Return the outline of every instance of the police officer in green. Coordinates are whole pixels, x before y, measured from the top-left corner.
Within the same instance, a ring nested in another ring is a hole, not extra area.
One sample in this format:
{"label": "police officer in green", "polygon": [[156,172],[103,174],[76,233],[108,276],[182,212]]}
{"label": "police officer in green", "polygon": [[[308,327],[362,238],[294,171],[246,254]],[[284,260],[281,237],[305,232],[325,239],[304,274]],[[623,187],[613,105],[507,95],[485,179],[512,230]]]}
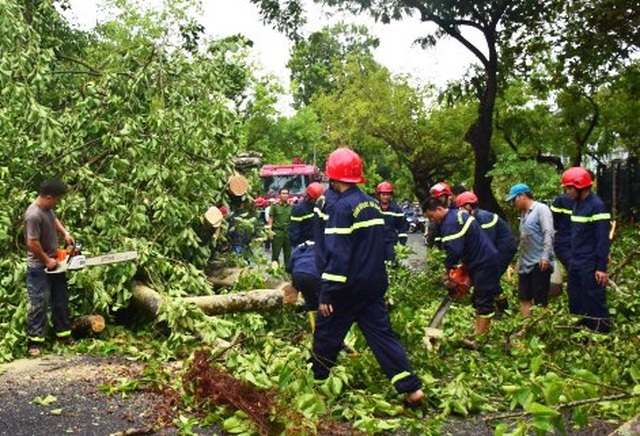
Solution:
{"label": "police officer in green", "polygon": [[270,230],[270,238],[272,238],[272,261],[279,262],[280,250],[284,255],[284,265],[288,265],[291,252],[291,244],[288,231],[288,227],[290,222],[292,207],[288,202],[289,192],[287,188],[281,188],[279,192],[279,201],[270,206],[268,226]]}

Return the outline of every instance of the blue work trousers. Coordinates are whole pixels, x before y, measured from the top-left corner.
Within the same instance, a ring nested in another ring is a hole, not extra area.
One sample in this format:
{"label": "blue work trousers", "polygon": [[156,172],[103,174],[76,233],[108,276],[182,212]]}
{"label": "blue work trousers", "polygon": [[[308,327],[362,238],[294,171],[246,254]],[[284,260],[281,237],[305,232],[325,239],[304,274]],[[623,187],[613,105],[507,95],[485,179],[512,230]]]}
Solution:
{"label": "blue work trousers", "polygon": [[609,310],[606,301],[606,287],[598,284],[595,279],[595,267],[579,267],[579,265],[573,265],[569,271],[568,276],[568,289],[569,309],[571,314],[583,316],[581,324],[591,329],[599,332],[606,333],[610,331],[610,327]]}
{"label": "blue work trousers", "polygon": [[495,306],[494,301],[497,296],[501,294],[499,266],[497,262],[493,262],[469,270],[469,274],[474,288],[471,298],[473,306],[478,316],[489,318],[493,316],[495,311]]}
{"label": "blue work trousers", "polygon": [[353,323],[357,323],[374,355],[386,375],[399,393],[409,393],[420,389],[421,383],[409,364],[405,349],[396,337],[392,330],[384,298],[380,297],[374,300],[339,298],[333,306],[333,313],[327,317],[318,315],[313,345],[312,367],[315,378],[320,380],[328,377],[330,370],[334,365],[346,335]]}
{"label": "blue work trousers", "polygon": [[67,280],[65,273],[53,274],[47,274],[43,268],[28,267],[27,273],[28,312],[27,317],[27,332],[30,342],[44,342],[47,324],[47,309],[51,306],[54,333],[59,337],[65,337],[70,335],[70,326],[68,305]]}

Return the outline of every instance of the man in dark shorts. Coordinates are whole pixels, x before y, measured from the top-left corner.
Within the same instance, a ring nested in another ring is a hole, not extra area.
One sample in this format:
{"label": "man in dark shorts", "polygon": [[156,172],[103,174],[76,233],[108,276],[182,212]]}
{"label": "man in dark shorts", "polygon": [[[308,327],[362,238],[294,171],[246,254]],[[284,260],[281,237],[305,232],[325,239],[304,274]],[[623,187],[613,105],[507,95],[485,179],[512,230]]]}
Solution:
{"label": "man in dark shorts", "polygon": [[554,227],[552,213],[548,206],[534,200],[531,189],[525,184],[519,183],[512,187],[505,201],[512,202],[515,208],[521,212],[519,229],[520,233],[519,281],[518,286],[522,318],[527,318],[532,314],[534,305],[545,307],[548,305],[550,284],[550,278],[552,271],[552,262],[554,257],[553,246]]}

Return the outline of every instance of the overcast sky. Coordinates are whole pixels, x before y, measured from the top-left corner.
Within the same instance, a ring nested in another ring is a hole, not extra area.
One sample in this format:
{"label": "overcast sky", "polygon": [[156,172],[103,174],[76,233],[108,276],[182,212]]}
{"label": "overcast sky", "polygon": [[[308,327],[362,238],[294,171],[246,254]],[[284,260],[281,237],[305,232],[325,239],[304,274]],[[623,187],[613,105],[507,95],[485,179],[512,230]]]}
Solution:
{"label": "overcast sky", "polygon": [[[424,50],[412,44],[415,39],[424,35],[433,28],[431,24],[421,23],[416,17],[387,25],[379,24],[364,16],[356,17],[350,15],[330,16],[331,9],[314,4],[311,0],[305,0],[309,22],[305,29],[306,34],[342,20],[349,23],[365,24],[369,27],[370,33],[380,38],[380,45],[374,53],[376,60],[397,74],[410,74],[417,82],[432,83],[442,87],[448,80],[460,78],[464,74],[472,59],[468,51],[454,40],[444,40],[434,49]],[[286,37],[261,22],[257,7],[246,0],[204,0],[201,22],[210,36],[221,37],[241,33],[254,41],[253,54],[265,70],[279,77],[283,85],[288,89],[289,73],[286,67],[291,46]],[[72,8],[67,15],[72,21],[85,28],[89,28],[104,17],[99,11],[100,0],[70,0]]]}

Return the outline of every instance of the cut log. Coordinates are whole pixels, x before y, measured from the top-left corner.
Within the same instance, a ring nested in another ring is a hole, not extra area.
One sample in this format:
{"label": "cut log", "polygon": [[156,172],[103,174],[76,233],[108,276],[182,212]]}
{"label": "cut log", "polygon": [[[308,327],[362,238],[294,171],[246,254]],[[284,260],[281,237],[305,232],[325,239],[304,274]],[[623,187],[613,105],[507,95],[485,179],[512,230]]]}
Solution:
{"label": "cut log", "polygon": [[[223,295],[201,296],[179,298],[178,301],[182,301],[193,304],[200,309],[207,315],[217,315],[225,313],[267,310],[282,307],[284,304],[284,289],[290,284],[286,283],[282,283],[274,289],[258,289],[249,291],[232,293]],[[156,316],[162,303],[162,299],[161,295],[152,289],[142,284],[134,284],[131,305],[149,315]]]}
{"label": "cut log", "polygon": [[610,436],[627,436],[636,435],[640,434],[640,414],[635,416],[635,417],[628,421],[609,435]]}
{"label": "cut log", "polygon": [[85,337],[93,334],[97,334],[103,331],[105,327],[105,322],[104,318],[100,315],[94,314],[87,314],[79,317],[73,320],[71,327],[72,333],[74,337]]}
{"label": "cut log", "polygon": [[240,175],[232,175],[228,180],[228,189],[231,194],[238,197],[245,195],[248,192],[249,186],[248,180],[244,176]]}
{"label": "cut log", "polygon": [[153,317],[157,316],[162,302],[162,296],[154,290],[142,284],[136,284],[133,289],[133,294],[131,299],[131,303],[132,308],[137,309],[144,313]]}
{"label": "cut log", "polygon": [[281,307],[283,306],[283,297],[284,293],[282,289],[258,289],[249,291],[226,294],[222,295],[191,297],[180,299],[186,302],[194,304],[208,315],[217,315],[232,312],[240,312],[266,310]]}
{"label": "cut log", "polygon": [[300,293],[292,284],[288,283],[283,287],[283,304],[296,304],[300,297]]}

